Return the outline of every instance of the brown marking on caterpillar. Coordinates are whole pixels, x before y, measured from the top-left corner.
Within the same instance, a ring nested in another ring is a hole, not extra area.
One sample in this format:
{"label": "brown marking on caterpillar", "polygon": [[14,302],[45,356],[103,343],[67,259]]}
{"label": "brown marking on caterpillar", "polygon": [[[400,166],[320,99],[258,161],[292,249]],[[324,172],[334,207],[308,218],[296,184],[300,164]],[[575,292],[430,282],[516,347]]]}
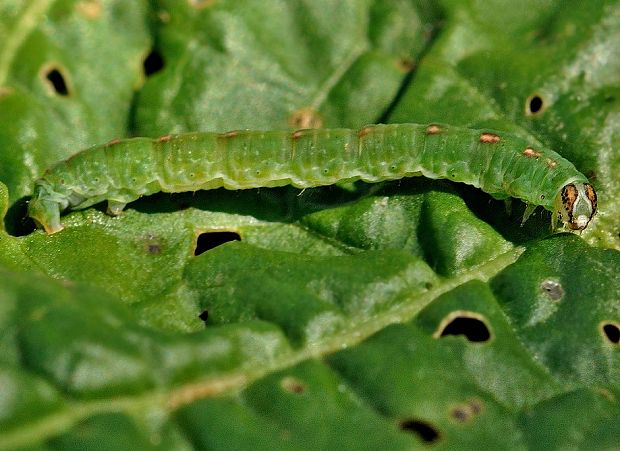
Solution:
{"label": "brown marking on caterpillar", "polygon": [[429,125],[426,129],[426,134],[429,135],[436,135],[442,133],[442,129],[439,125],[433,124],[431,125]]}
{"label": "brown marking on caterpillar", "polygon": [[114,138],[106,143],[107,146],[112,146],[120,143],[121,141],[120,139],[116,138]]}
{"label": "brown marking on caterpillar", "polygon": [[374,131],[374,127],[364,127],[358,131],[358,138],[361,139],[370,134]]}
{"label": "brown marking on caterpillar", "polygon": [[482,133],[480,136],[480,142],[486,144],[492,144],[500,142],[501,139],[499,135],[491,133]]}
{"label": "brown marking on caterpillar", "polygon": [[162,143],[169,142],[172,138],[172,137],[169,133],[168,135],[164,135],[159,137],[157,140],[158,143]]}
{"label": "brown marking on caterpillar", "polygon": [[229,131],[224,133],[220,135],[223,138],[233,138],[239,135],[239,131],[235,130],[231,131]]}
{"label": "brown marking on caterpillar", "polygon": [[554,160],[550,158],[547,158],[546,162],[547,166],[551,169],[555,168],[557,165],[557,161]]}
{"label": "brown marking on caterpillar", "polygon": [[300,138],[304,135],[304,130],[296,130],[291,134],[291,138],[294,140],[298,140]]}
{"label": "brown marking on caterpillar", "polygon": [[530,147],[527,147],[522,153],[525,157],[538,159],[541,155],[542,154],[538,152]]}
{"label": "brown marking on caterpillar", "polygon": [[577,189],[574,184],[568,184],[562,189],[561,196],[563,208],[567,212],[569,220],[568,222],[569,226],[573,223],[573,207],[578,197],[578,193]]}
{"label": "brown marking on caterpillar", "polygon": [[595,213],[597,210],[597,197],[596,193],[591,185],[587,183],[584,184],[585,192],[587,197],[590,201],[592,206],[592,209]]}

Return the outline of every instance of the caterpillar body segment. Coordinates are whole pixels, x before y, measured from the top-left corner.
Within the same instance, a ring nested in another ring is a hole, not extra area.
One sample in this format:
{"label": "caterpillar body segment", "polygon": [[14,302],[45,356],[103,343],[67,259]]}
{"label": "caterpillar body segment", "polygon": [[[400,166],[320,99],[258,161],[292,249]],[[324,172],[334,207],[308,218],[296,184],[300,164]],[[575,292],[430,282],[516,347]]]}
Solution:
{"label": "caterpillar body segment", "polygon": [[295,131],[235,131],[224,133],[192,133],[164,136],[157,139],[139,138],[112,141],[83,151],[47,171],[35,184],[33,197],[29,205],[29,215],[50,234],[61,230],[60,213],[66,209],[81,209],[106,200],[110,214],[119,214],[127,203],[156,192],[182,192],[223,187],[231,190],[292,185],[301,188],[327,185],[346,180],[380,181],[420,175],[470,184],[498,199],[516,197],[528,203],[527,216],[537,205],[553,212],[552,227],[560,220],[573,230],[584,230],[597,210],[596,193],[586,178],[568,161],[549,149],[533,148],[523,139],[491,130],[477,130],[438,124],[390,124],[366,126],[359,130],[341,129],[307,129]]}

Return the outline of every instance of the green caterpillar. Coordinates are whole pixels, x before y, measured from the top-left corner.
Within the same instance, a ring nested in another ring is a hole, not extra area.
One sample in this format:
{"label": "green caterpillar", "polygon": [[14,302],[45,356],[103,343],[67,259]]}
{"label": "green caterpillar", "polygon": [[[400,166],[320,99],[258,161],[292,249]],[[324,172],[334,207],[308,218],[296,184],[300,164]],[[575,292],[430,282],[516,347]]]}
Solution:
{"label": "green caterpillar", "polygon": [[225,133],[192,133],[164,136],[157,139],[139,138],[117,140],[85,150],[58,164],[36,181],[28,213],[49,235],[63,229],[59,214],[67,208],[80,209],[107,200],[109,213],[118,216],[128,202],[156,192],[183,192],[223,187],[231,190],[292,185],[301,188],[328,185],[347,180],[375,182],[419,175],[434,179],[441,178],[474,185],[498,199],[519,198],[528,204],[524,222],[538,205],[552,212],[552,229],[556,228],[559,219],[571,230],[583,230],[597,211],[596,193],[586,178],[568,161],[549,149],[535,148],[522,139],[490,130],[476,130],[443,125],[391,124],[367,126],[357,131],[348,129],[308,129],[291,132],[279,131],[236,131]]}

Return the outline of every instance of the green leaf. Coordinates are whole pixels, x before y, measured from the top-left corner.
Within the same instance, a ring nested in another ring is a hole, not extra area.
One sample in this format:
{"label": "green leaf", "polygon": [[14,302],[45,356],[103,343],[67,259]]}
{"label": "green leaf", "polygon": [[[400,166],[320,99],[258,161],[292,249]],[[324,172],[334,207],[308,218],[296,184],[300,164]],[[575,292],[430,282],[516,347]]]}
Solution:
{"label": "green leaf", "polygon": [[145,1],[35,0],[24,2],[17,0],[6,0],[0,6],[0,125],[0,148],[12,150],[0,153],[0,179],[8,186],[13,200],[31,193],[31,182],[54,163],[69,156],[79,149],[125,135],[133,92],[141,80],[141,60],[149,45],[145,15]]}
{"label": "green leaf", "polygon": [[164,69],[149,80],[141,92],[137,110],[136,133],[149,136],[181,131],[326,126],[358,126],[375,121],[397,93],[403,77],[425,46],[428,36],[425,29],[433,12],[401,0],[382,2],[363,0],[297,2],[255,0],[244,2],[180,2],[172,0],[158,0],[156,8],[158,16],[156,46],[165,63]]}
{"label": "green leaf", "polygon": [[[73,449],[425,449],[525,449],[614,448],[620,441],[620,300],[617,154],[619,2],[526,2],[517,8],[505,1],[281,1],[220,2],[208,0],[140,2],[39,0],[27,3],[3,2],[0,12],[0,145],[0,213],[4,219],[0,228],[0,448]],[[100,206],[66,214],[64,231],[53,235],[33,230],[23,218],[24,197],[43,168],[88,145],[135,133],[154,136],[174,131],[311,126],[354,127],[381,120],[493,126],[553,147],[591,176],[600,194],[600,213],[582,236],[564,233],[549,236],[547,214],[537,214],[521,227],[522,203],[512,204],[513,213],[477,189],[419,177],[372,185],[359,183],[304,190],[291,188],[159,194],[132,203],[120,217],[108,217]],[[69,90],[64,96],[41,70],[54,61]]]}

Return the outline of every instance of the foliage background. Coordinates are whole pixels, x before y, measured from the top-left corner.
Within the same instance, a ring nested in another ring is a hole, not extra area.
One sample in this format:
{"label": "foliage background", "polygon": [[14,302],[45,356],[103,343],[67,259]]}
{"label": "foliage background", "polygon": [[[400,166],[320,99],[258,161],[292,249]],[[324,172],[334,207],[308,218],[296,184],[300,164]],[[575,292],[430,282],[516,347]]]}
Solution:
{"label": "foliage background", "polygon": [[[0,5],[0,211],[5,214],[0,239],[0,448],[100,448],[331,449],[495,447],[556,449],[564,447],[611,448],[620,444],[619,370],[620,312],[620,152],[620,4],[616,1],[557,1],[293,0],[163,0],[124,2],[120,0],[5,0]],[[304,191],[290,188],[152,196],[134,203],[119,219],[106,216],[100,207],[68,214],[64,232],[47,237],[23,217],[33,181],[45,168],[85,147],[120,137],[200,130],[277,129],[314,126],[359,127],[372,122],[439,122],[504,130],[552,147],[592,179],[599,193],[600,213],[583,235],[548,234],[548,216],[541,212],[520,228],[521,205],[516,202],[511,215],[480,191],[456,184],[417,178],[377,185],[353,184]],[[207,242],[239,238],[208,250]]]}

